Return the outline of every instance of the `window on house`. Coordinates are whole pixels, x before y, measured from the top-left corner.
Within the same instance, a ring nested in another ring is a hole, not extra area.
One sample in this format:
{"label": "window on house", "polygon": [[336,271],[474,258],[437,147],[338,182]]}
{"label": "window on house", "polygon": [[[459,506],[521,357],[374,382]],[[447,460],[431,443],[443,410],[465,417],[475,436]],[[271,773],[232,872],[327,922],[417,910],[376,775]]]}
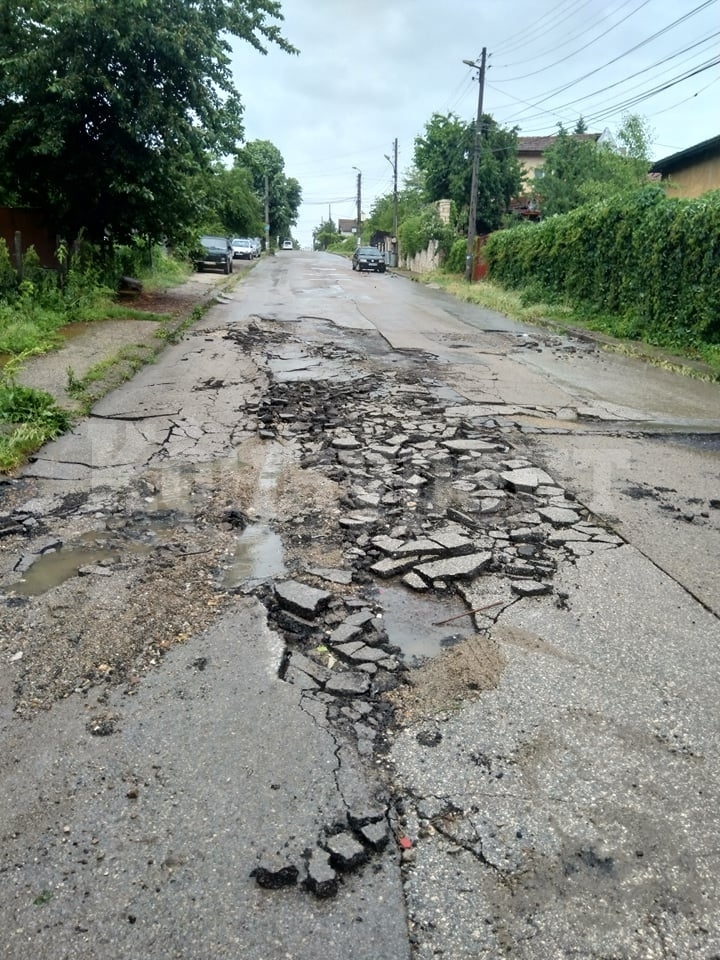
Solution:
{"label": "window on house", "polygon": [[533,169],[533,173],[534,179],[542,179],[544,176],[544,168],[540,166]]}

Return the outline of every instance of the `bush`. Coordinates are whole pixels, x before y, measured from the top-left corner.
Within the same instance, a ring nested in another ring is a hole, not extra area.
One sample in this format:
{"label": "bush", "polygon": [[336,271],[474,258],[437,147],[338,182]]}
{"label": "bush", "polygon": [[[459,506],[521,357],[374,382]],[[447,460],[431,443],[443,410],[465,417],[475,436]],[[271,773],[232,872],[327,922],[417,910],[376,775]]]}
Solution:
{"label": "bush", "polygon": [[455,240],[455,234],[451,226],[440,219],[434,205],[430,205],[418,214],[403,221],[399,228],[399,235],[400,247],[403,255],[412,257],[427,249],[432,240],[437,242],[440,253],[445,257],[449,254]]}
{"label": "bush", "polygon": [[613,197],[531,225],[493,233],[485,247],[491,278],[510,288],[528,288],[531,297],[565,301],[591,314],[616,314],[616,329],[662,345],[694,346],[720,343],[720,284],[716,283],[720,267],[720,190],[693,200],[667,198],[660,187],[648,186],[633,195]]}
{"label": "bush", "polygon": [[448,254],[443,263],[443,271],[448,273],[465,274],[467,259],[468,242],[465,238],[457,238],[453,243]]}

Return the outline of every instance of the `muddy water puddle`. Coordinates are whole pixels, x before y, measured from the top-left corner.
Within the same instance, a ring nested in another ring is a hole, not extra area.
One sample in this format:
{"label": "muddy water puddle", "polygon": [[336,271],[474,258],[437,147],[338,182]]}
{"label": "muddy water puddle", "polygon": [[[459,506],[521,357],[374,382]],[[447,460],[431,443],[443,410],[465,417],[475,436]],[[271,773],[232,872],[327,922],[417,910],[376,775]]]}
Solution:
{"label": "muddy water puddle", "polygon": [[238,537],[234,551],[227,565],[223,578],[223,587],[230,589],[236,587],[247,581],[264,580],[284,576],[287,572],[283,557],[283,544],[280,536],[264,523],[249,524]]}
{"label": "muddy water puddle", "polygon": [[404,661],[410,666],[416,666],[426,660],[434,658],[447,649],[476,633],[470,616],[465,616],[467,609],[463,602],[455,597],[441,600],[410,592],[406,587],[389,585],[378,588],[377,600],[382,607],[384,624],[391,644],[399,647]]}
{"label": "muddy water puddle", "polygon": [[91,532],[80,537],[74,542],[43,553],[22,574],[18,580],[1,591],[17,596],[39,596],[78,574],[82,567],[118,563],[123,553],[131,552],[137,554],[147,553],[152,548],[147,544],[128,542],[113,542],[106,532]]}

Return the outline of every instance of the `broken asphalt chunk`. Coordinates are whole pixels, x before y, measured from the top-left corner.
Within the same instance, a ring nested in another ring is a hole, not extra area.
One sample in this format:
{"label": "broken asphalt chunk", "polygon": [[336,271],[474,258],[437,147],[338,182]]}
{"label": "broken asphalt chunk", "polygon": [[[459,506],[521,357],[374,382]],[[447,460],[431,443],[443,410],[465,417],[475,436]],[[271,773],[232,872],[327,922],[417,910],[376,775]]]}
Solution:
{"label": "broken asphalt chunk", "polygon": [[329,855],[330,864],[337,869],[345,871],[351,870],[365,863],[369,858],[367,849],[349,833],[343,832],[327,838],[325,848]]}
{"label": "broken asphalt chunk", "polygon": [[367,844],[374,850],[379,852],[385,848],[389,841],[389,831],[387,823],[384,820],[379,822],[370,823],[361,827],[358,832],[363,841]]}
{"label": "broken asphalt chunk", "polygon": [[409,571],[418,560],[417,555],[404,558],[386,558],[377,562],[370,567],[370,570],[377,575],[384,578],[389,578]]}
{"label": "broken asphalt chunk", "polygon": [[296,885],[299,873],[297,867],[279,858],[265,858],[255,869],[251,871],[250,876],[255,878],[258,885],[266,889],[279,889],[283,887]]}
{"label": "broken asphalt chunk", "polygon": [[316,849],[311,852],[307,864],[307,876],[304,884],[310,891],[320,898],[333,898],[338,892],[338,880],[337,873],[330,863],[330,856],[327,852]]}
{"label": "broken asphalt chunk", "polygon": [[457,557],[452,557],[421,564],[415,567],[415,572],[429,580],[467,578],[475,575],[487,567],[492,559],[492,552],[482,552],[469,554]]}
{"label": "broken asphalt chunk", "polygon": [[511,581],[511,588],[512,592],[521,597],[530,597],[546,595],[550,593],[552,589],[551,584],[539,581],[529,580]]}
{"label": "broken asphalt chunk", "polygon": [[306,656],[298,651],[291,651],[286,677],[287,681],[294,682],[295,677],[291,674],[295,671],[309,678],[319,685],[323,684],[330,678],[330,671],[323,665]]}
{"label": "broken asphalt chunk", "polygon": [[542,518],[548,521],[554,526],[571,526],[580,520],[579,514],[574,510],[567,508],[550,506],[545,508],[539,508],[537,511]]}
{"label": "broken asphalt chunk", "polygon": [[506,449],[504,445],[481,438],[467,438],[465,439],[453,439],[443,441],[443,446],[452,451],[460,453],[465,452],[493,452],[502,451]]}
{"label": "broken asphalt chunk", "polygon": [[284,581],[275,584],[275,595],[281,607],[286,610],[305,618],[314,618],[327,607],[332,595],[326,591],[309,586],[298,581]]}
{"label": "broken asphalt chunk", "polygon": [[334,672],[325,685],[326,692],[339,696],[354,697],[359,696],[363,696],[368,693],[371,683],[370,677],[365,673],[349,670]]}
{"label": "broken asphalt chunk", "polygon": [[502,473],[501,478],[506,485],[517,492],[533,492],[538,487],[542,485],[553,485],[554,481],[546,472],[538,468],[532,467],[526,467],[518,469],[510,470]]}

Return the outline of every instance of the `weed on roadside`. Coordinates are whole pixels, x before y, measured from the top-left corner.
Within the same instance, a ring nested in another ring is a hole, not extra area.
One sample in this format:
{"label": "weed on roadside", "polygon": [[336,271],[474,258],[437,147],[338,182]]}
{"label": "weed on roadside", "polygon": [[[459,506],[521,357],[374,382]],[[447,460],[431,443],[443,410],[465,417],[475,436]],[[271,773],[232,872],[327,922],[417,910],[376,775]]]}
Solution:
{"label": "weed on roadside", "polygon": [[22,463],[31,452],[69,429],[71,425],[71,415],[60,407],[47,392],[18,384],[14,375],[14,366],[7,364],[0,381],[0,472],[7,472]]}

